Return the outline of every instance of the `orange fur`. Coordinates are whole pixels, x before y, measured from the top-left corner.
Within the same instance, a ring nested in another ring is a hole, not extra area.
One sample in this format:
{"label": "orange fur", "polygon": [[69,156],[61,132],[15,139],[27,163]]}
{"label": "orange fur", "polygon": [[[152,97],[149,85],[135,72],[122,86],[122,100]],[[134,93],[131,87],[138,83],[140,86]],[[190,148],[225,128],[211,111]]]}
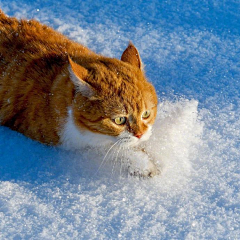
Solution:
{"label": "orange fur", "polygon": [[[70,40],[53,29],[34,20],[20,20],[8,17],[0,10],[0,124],[22,133],[27,136],[42,143],[55,145],[60,144],[61,132],[68,115],[68,108],[72,108],[74,123],[81,130],[113,136],[117,136],[125,130],[134,135],[144,134],[148,124],[152,125],[156,116],[157,97],[153,86],[147,81],[141,68],[141,60],[137,50],[131,42],[123,54],[121,60],[113,59],[98,55],[78,43]],[[120,115],[127,118],[126,125],[116,125],[113,120]],[[141,117],[144,110],[152,110],[149,118],[143,121]]]}

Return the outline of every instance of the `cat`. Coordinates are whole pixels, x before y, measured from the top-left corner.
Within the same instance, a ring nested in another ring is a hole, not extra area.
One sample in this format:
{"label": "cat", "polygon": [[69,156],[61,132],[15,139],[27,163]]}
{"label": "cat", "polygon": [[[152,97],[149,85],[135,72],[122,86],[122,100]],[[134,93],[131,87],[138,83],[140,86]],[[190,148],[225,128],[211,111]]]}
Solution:
{"label": "cat", "polygon": [[[146,80],[142,62],[137,48],[130,42],[119,60],[98,55],[84,46],[69,39],[60,33],[47,26],[42,24],[35,20],[19,20],[13,17],[9,17],[0,10],[0,124],[8,127],[21,133],[30,138],[45,144],[62,146],[67,149],[81,149],[87,146],[95,147],[110,146],[109,151],[114,146],[119,144],[123,148],[130,149],[149,139],[157,111],[157,96],[153,85]],[[138,158],[128,159],[129,174],[141,176],[154,176],[157,172],[155,165],[144,151],[138,150]]]}

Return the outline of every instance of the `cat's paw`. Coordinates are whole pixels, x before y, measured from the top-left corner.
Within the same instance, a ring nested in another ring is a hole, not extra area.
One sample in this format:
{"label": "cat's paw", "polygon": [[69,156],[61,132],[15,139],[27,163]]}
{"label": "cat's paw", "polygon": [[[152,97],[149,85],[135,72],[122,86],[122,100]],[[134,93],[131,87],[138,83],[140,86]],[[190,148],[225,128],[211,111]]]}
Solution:
{"label": "cat's paw", "polygon": [[136,176],[146,178],[154,177],[154,176],[159,174],[160,173],[156,166],[149,158],[146,153],[138,153],[135,159],[131,160],[128,167],[128,171],[131,176]]}
{"label": "cat's paw", "polygon": [[151,163],[149,167],[144,169],[134,168],[131,166],[129,166],[128,171],[131,176],[135,176],[139,177],[148,178],[154,177],[154,176],[159,174],[159,171],[154,164]]}

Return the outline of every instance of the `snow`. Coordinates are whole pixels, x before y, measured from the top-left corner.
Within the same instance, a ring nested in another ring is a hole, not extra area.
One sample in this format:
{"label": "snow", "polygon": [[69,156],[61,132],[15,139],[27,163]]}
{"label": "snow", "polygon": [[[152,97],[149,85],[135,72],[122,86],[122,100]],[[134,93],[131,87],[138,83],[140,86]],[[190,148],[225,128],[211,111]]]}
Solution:
{"label": "snow", "polygon": [[120,173],[120,169],[109,160],[98,170],[104,155],[104,151],[69,152],[56,148],[44,146],[4,127],[0,127],[0,239],[239,239],[240,233],[240,149],[240,98],[239,94],[240,88],[240,24],[239,1],[234,0],[224,1],[192,1],[188,0],[166,1],[128,1],[124,0],[100,1],[39,1],[22,0],[16,1],[0,1],[0,8],[8,14],[23,18],[35,18],[59,30],[74,40],[82,43],[97,52],[112,57],[119,57],[130,39],[137,47],[145,66],[147,76],[155,85],[159,98],[159,110],[152,138],[146,144],[146,148],[150,150],[161,171],[161,175],[147,180],[132,178]]}

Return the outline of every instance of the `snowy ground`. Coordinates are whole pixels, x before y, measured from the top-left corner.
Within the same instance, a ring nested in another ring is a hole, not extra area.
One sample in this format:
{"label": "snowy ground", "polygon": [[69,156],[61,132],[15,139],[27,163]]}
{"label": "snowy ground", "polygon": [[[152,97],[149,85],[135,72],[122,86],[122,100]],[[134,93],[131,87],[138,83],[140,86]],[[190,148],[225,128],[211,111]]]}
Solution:
{"label": "snowy ground", "polygon": [[0,1],[0,7],[9,15],[27,18],[35,18],[59,30],[71,38],[84,44],[99,53],[119,58],[130,39],[140,51],[148,77],[156,87],[159,97],[159,111],[153,135],[147,146],[161,166],[162,175],[149,180],[140,180],[120,175],[120,171],[109,162],[96,174],[102,159],[102,153],[73,153],[54,148],[44,146],[4,127],[0,127],[0,239],[232,239],[239,239],[240,232],[240,92],[240,3],[236,0],[223,1],[215,0],[192,1],[188,0],[164,1],[128,1],[124,0],[102,1],[78,1],[74,0],[62,1],[31,0],[8,1]]}

